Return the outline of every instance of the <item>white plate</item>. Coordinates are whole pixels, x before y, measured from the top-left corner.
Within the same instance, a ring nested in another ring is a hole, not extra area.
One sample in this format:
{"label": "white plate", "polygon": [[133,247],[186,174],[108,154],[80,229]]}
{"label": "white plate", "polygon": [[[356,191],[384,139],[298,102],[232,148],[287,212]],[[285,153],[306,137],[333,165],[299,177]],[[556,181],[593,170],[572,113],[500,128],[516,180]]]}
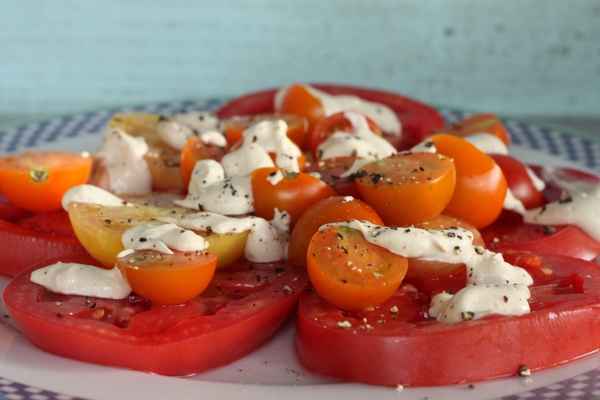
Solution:
{"label": "white plate", "polygon": [[[447,387],[404,389],[389,388],[347,383],[319,376],[308,371],[299,363],[293,349],[294,321],[291,317],[270,342],[252,354],[227,366],[192,377],[182,378],[166,377],[84,363],[50,355],[29,344],[11,323],[3,303],[0,302],[0,311],[3,323],[0,327],[0,398],[21,399],[63,399],[76,398],[117,400],[122,399],[194,399],[198,398],[225,399],[332,399],[371,398],[380,400],[395,399],[507,399],[590,398],[600,395],[600,353],[566,365],[535,373],[530,379],[517,377],[488,382]],[[98,146],[103,128],[113,111],[72,116],[0,132],[0,155],[34,149],[60,149],[72,151],[94,151]],[[512,153],[526,162],[577,167],[600,174],[600,144],[558,131],[520,123],[515,121],[504,121],[512,134]],[[217,101],[157,105],[117,111],[141,111],[166,114],[176,113],[183,109],[198,110],[213,110],[219,105]],[[448,122],[452,122],[465,114],[452,110],[440,110]],[[8,278],[0,276],[0,290],[8,283]]]}

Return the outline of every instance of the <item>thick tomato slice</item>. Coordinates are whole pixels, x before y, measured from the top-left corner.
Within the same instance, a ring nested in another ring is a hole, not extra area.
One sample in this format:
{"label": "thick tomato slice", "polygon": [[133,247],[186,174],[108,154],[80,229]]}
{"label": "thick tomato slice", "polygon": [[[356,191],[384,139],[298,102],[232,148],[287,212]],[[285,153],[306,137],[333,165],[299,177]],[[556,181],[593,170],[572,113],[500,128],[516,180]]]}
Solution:
{"label": "thick tomato slice", "polygon": [[450,158],[431,153],[419,152],[407,152],[396,154],[387,158],[364,165],[355,173],[355,179],[362,199],[372,206],[388,226],[409,226],[413,224],[428,221],[440,214],[448,204],[454,193],[457,176],[454,161]]}
{"label": "thick tomato slice", "polygon": [[158,304],[167,305],[175,305],[182,304],[193,299],[205,290],[213,276],[217,265],[217,258],[214,254],[206,252],[181,252],[177,251],[172,254],[165,254],[157,251],[143,250],[121,257],[117,258],[117,265],[134,292],[148,300]]}
{"label": "thick tomato slice", "polygon": [[[394,145],[400,150],[407,150],[422,141],[436,130],[444,126],[443,119],[437,110],[425,104],[391,92],[355,87],[335,85],[323,85],[317,84],[311,86],[333,95],[345,94],[354,95],[369,101],[383,103],[392,109],[398,116],[402,124],[402,135]],[[217,111],[217,115],[222,119],[231,117],[235,115],[242,115],[268,113],[274,113],[274,96],[278,89],[270,89],[241,96],[225,104]]]}
{"label": "thick tomato slice", "polygon": [[385,248],[368,242],[360,231],[341,225],[328,225],[321,228],[312,238],[309,245],[306,263],[310,281],[319,294],[331,304],[345,311],[359,311],[378,306],[387,300],[401,284],[407,270],[408,264],[407,258],[393,253]]}
{"label": "thick tomato slice", "polygon": [[501,169],[507,181],[508,187],[516,198],[521,201],[525,209],[540,207],[546,202],[542,193],[535,186],[525,164],[522,163],[512,156],[500,154],[489,154]]}
{"label": "thick tomato slice", "polygon": [[287,125],[287,136],[299,147],[303,146],[308,128],[308,123],[305,118],[297,115],[273,113],[274,114],[244,115],[234,116],[228,119],[225,123],[225,134],[228,144],[232,146],[242,139],[244,130],[253,124],[265,120],[272,120],[283,119]]}
{"label": "thick tomato slice", "polygon": [[[29,281],[31,270],[49,264],[46,262],[21,274],[7,286],[2,297],[11,316],[30,342],[41,349],[57,355],[87,362],[175,376],[189,375],[227,364],[255,350],[272,336],[296,304],[299,296],[306,286],[305,270],[289,263],[273,263],[265,264],[242,262],[224,272],[217,272],[207,289],[199,296],[181,306],[163,306],[154,304],[137,295],[121,300],[116,300],[64,295],[53,293]],[[61,261],[93,263],[91,258],[66,258]]]}
{"label": "thick tomato slice", "polygon": [[342,196],[335,196],[321,200],[308,208],[301,216],[295,225],[290,237],[290,241],[288,251],[288,259],[298,265],[306,266],[307,253],[310,241],[313,236],[321,226],[327,223],[338,222],[343,222],[350,219],[365,220],[378,225],[383,225],[383,221],[372,207],[366,203],[358,199]]}
{"label": "thick tomato slice", "polygon": [[[296,348],[301,361],[309,368],[318,373],[350,381],[393,386],[432,386],[465,383],[515,376],[523,366],[533,371],[560,365],[598,351],[600,347],[600,336],[596,334],[600,328],[600,277],[598,265],[585,261],[561,256],[544,256],[545,273],[533,274],[535,282],[531,290],[531,313],[516,317],[493,316],[454,324],[442,324],[428,317],[429,296],[413,285],[404,285],[385,303],[371,311],[356,313],[344,313],[327,302],[315,291],[305,292],[301,298],[297,316]],[[531,270],[531,262],[518,265]]]}
{"label": "thick tomato slice", "polygon": [[323,199],[336,195],[335,191],[328,185],[319,179],[305,173],[291,173],[276,167],[267,167],[254,170],[250,175],[254,200],[254,207],[257,215],[267,220],[273,220],[276,208],[279,212],[287,212],[291,218],[290,227],[292,228],[308,207]]}
{"label": "thick tomato slice", "polygon": [[450,201],[444,210],[444,213],[468,221],[479,229],[489,225],[497,218],[502,210],[507,188],[507,183],[502,171],[492,158],[470,143],[458,137],[447,134],[436,134],[427,139],[434,143],[438,153],[454,159],[456,170],[456,186]]}
{"label": "thick tomato slice", "polygon": [[10,202],[19,207],[33,212],[53,211],[61,209],[61,201],[65,192],[72,187],[81,184],[86,183],[90,175],[92,167],[92,158],[88,155],[55,151],[37,152],[32,151],[16,155],[9,155],[0,158],[0,191]]}
{"label": "thick tomato slice", "polygon": [[351,196],[357,198],[361,198],[360,191],[359,193],[353,174],[352,176],[342,177],[342,174],[351,168],[357,157],[348,156],[350,157],[338,157],[320,160],[314,162],[308,166],[304,172],[309,173],[317,173],[319,178],[331,186],[339,196]]}
{"label": "thick tomato slice", "polygon": [[464,137],[479,133],[487,133],[491,134],[499,139],[508,147],[510,146],[510,134],[498,116],[491,113],[481,113],[463,119],[450,125],[444,127],[441,131],[442,132],[454,135],[460,137]]}

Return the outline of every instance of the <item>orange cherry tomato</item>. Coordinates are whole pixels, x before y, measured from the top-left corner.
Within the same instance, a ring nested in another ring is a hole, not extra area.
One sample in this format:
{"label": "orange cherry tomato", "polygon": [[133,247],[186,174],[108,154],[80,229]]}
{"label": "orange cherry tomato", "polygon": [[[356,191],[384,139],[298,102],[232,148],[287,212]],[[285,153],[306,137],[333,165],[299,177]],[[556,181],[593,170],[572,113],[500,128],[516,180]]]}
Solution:
{"label": "orange cherry tomato", "polygon": [[[308,122],[308,134],[306,137],[308,138],[318,122],[325,117],[325,111],[320,101],[315,97],[302,85],[297,83],[291,85],[282,100],[279,110],[280,113],[297,115],[305,118]],[[309,149],[309,144],[306,139],[301,147],[304,151]]]}
{"label": "orange cherry tomato", "polygon": [[395,254],[385,248],[369,243],[360,231],[342,225],[334,226],[329,225],[321,229],[313,236],[309,245],[307,259],[307,269],[311,283],[320,295],[331,304],[344,311],[361,311],[370,307],[376,307],[390,298],[400,285],[407,271],[408,262],[405,257]]}
{"label": "orange cherry tomato", "polygon": [[197,161],[205,159],[213,159],[219,162],[225,154],[226,149],[210,143],[206,143],[199,137],[192,137],[187,140],[180,154],[180,172],[184,187],[187,190],[194,167]]}
{"label": "orange cherry tomato", "polygon": [[492,158],[464,139],[448,134],[435,134],[428,139],[434,143],[438,153],[454,159],[456,170],[456,186],[451,199],[443,212],[448,215],[468,221],[478,229],[482,229],[496,220],[502,210],[507,188],[507,182],[502,171]]}
{"label": "orange cherry tomato", "polygon": [[323,224],[335,222],[343,222],[352,219],[365,220],[378,225],[383,225],[383,221],[372,207],[363,201],[357,199],[344,196],[334,196],[319,201],[307,209],[301,216],[295,225],[290,238],[290,242],[288,250],[288,259],[294,263],[302,266],[306,266],[306,262],[307,252],[311,238]]}
{"label": "orange cherry tomato", "polygon": [[456,179],[455,165],[451,158],[424,152],[407,152],[397,154],[365,165],[355,173],[355,179],[363,200],[372,205],[387,226],[408,226],[417,223],[431,220],[442,212],[452,197],[454,191]]}
{"label": "orange cherry tomato", "polygon": [[65,192],[72,187],[87,182],[92,168],[92,158],[88,155],[54,151],[40,152],[33,151],[15,155],[9,155],[0,158],[0,191],[11,203],[25,210],[37,212],[54,211],[62,208],[61,201]]}
{"label": "orange cherry tomato", "polygon": [[305,173],[290,173],[275,166],[255,169],[251,174],[251,182],[256,215],[269,220],[273,220],[276,208],[281,212],[286,211],[291,217],[290,229],[292,228],[306,209],[320,200],[336,195],[335,191],[328,185],[319,179]]}
{"label": "orange cherry tomato", "polygon": [[198,296],[208,285],[214,275],[217,263],[217,258],[214,254],[207,252],[182,252],[176,251],[172,254],[167,254],[151,250],[139,250],[129,255],[117,258],[117,265],[135,293],[155,303],[165,305],[175,305],[182,304]]}
{"label": "orange cherry tomato", "polygon": [[480,113],[482,114],[477,114],[444,127],[440,132],[454,135],[459,137],[463,137],[482,132],[491,134],[502,140],[508,148],[510,144],[510,135],[509,133],[500,119],[497,115],[489,113]]}
{"label": "orange cherry tomato", "polygon": [[287,135],[299,148],[303,145],[308,128],[308,121],[303,117],[298,115],[273,113],[274,114],[266,114],[235,116],[225,121],[225,134],[228,144],[232,146],[242,139],[244,130],[253,124],[265,120],[272,120],[283,119],[287,125]]}
{"label": "orange cherry tomato", "polygon": [[[308,141],[309,148],[315,159],[320,159],[317,149],[319,145],[335,132],[345,132],[350,133],[355,130],[351,120],[348,119],[345,112],[339,112],[326,117],[319,121],[312,131],[308,138],[309,142]],[[378,125],[369,117],[365,117],[369,127],[372,132],[382,137],[382,132]]]}

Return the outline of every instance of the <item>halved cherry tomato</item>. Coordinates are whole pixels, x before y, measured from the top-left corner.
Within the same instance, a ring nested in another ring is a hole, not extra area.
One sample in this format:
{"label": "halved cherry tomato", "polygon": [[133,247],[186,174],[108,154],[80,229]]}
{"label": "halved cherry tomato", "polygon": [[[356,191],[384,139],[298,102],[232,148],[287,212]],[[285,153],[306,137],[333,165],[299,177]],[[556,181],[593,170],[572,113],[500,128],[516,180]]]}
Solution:
{"label": "halved cherry tomato", "polygon": [[456,174],[454,163],[451,158],[432,153],[418,152],[408,152],[397,154],[365,165],[356,172],[356,182],[363,200],[374,207],[387,226],[407,226],[432,219],[442,212],[452,197],[455,188]]}
{"label": "halved cherry tomato", "polygon": [[489,133],[502,140],[508,148],[510,145],[510,135],[509,133],[500,119],[497,115],[490,113],[482,113],[471,116],[449,125],[445,126],[440,132],[451,134],[460,137],[464,137],[478,133]]}
{"label": "halved cherry tomato", "polygon": [[[281,105],[279,110],[281,113],[297,115],[305,118],[308,122],[308,134],[306,138],[309,138],[319,121],[325,117],[325,111],[321,102],[308,91],[303,85],[295,83],[290,86],[286,94],[282,100]],[[309,149],[309,145],[306,139],[301,147],[305,150]]]}
{"label": "halved cherry tomato", "polygon": [[38,152],[31,151],[16,155],[10,155],[0,158],[0,191],[10,202],[23,209],[36,212],[43,211],[52,211],[61,209],[61,203],[64,193],[72,187],[87,182],[92,168],[92,158],[86,154],[76,154],[56,151]]}
{"label": "halved cherry tomato", "polygon": [[219,162],[225,154],[225,149],[210,143],[206,143],[199,137],[193,137],[187,140],[180,154],[180,160],[179,164],[181,177],[185,189],[187,190],[196,161],[206,159],[213,159]]}
{"label": "halved cherry tomato", "polygon": [[283,119],[286,123],[288,127],[287,131],[287,135],[298,147],[302,147],[308,130],[308,123],[305,118],[297,115],[289,114],[272,113],[272,114],[247,115],[241,116],[234,116],[228,119],[225,123],[225,134],[228,144],[232,146],[242,139],[243,131],[251,125],[264,120],[270,120]]}
{"label": "halved cherry tomato", "polygon": [[292,228],[307,208],[320,200],[336,195],[335,191],[328,185],[319,179],[305,173],[291,173],[276,167],[267,167],[254,170],[251,174],[251,180],[255,211],[258,216],[271,221],[274,217],[276,208],[281,212],[286,212],[291,216],[290,228]]}
{"label": "halved cherry tomato", "polygon": [[341,175],[345,172],[350,169],[357,157],[350,156],[346,157],[338,157],[320,160],[318,160],[308,165],[304,172],[309,173],[318,173],[320,179],[330,185],[336,192],[339,196],[351,196],[355,198],[361,198],[360,192],[359,192],[355,181],[354,176],[342,177]]}
{"label": "halved cherry tomato", "polygon": [[117,265],[134,292],[148,300],[158,304],[167,305],[177,305],[182,304],[196,297],[205,290],[215,273],[218,258],[210,252],[183,252],[175,251],[173,255],[151,250],[138,250],[131,254],[117,258]]}
{"label": "halved cherry tomato", "polygon": [[378,306],[387,300],[399,287],[406,273],[408,262],[405,257],[395,254],[385,248],[369,243],[360,231],[341,225],[329,225],[322,228],[313,236],[309,245],[307,257],[307,270],[312,284],[320,295],[331,304],[345,311],[361,311],[369,307]]}
{"label": "halved cherry tomato", "polygon": [[502,210],[507,188],[507,182],[500,168],[489,155],[485,154],[473,145],[462,138],[448,134],[434,134],[429,139],[434,143],[438,153],[454,159],[454,163],[456,167],[456,186],[452,198],[443,212],[452,216],[468,221],[479,229],[489,225],[496,219]]}
{"label": "halved cherry tomato", "polygon": [[336,222],[343,222],[350,219],[365,220],[378,225],[383,225],[383,221],[372,207],[366,203],[358,199],[344,196],[335,196],[321,200],[308,208],[297,221],[291,234],[288,252],[288,259],[298,265],[306,266],[306,260],[308,247],[311,239],[321,226],[327,223]]}
{"label": "halved cherry tomato", "polygon": [[[340,112],[326,117],[318,122],[308,137],[309,143],[308,141],[309,148],[315,159],[321,159],[318,156],[318,146],[335,132],[347,132],[349,133],[354,131],[354,127],[351,120],[348,119],[345,112]],[[382,132],[378,125],[369,117],[365,117],[369,127],[372,132],[377,135],[382,136]]]}
{"label": "halved cherry tomato", "polygon": [[534,185],[525,165],[512,156],[500,154],[489,154],[501,169],[507,181],[508,187],[516,198],[521,201],[526,210],[542,206],[546,202],[542,193]]}

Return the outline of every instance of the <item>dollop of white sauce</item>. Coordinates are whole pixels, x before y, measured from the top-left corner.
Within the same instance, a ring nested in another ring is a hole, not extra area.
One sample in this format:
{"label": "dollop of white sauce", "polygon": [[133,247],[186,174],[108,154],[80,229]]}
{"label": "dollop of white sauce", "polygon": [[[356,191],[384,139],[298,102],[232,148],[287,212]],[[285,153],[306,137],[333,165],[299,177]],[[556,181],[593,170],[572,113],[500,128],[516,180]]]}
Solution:
{"label": "dollop of white sauce", "polygon": [[74,202],[92,204],[111,207],[116,206],[133,206],[133,204],[128,202],[109,192],[97,186],[86,184],[82,184],[73,187],[68,190],[65,193],[62,198],[62,206],[65,211],[68,211],[68,207],[69,203]]}
{"label": "dollop of white sauce", "polygon": [[317,147],[317,154],[319,159],[323,159],[348,156],[355,156],[363,158],[376,159],[381,159],[387,157],[396,153],[397,151],[392,144],[382,137],[372,132],[364,115],[353,111],[348,111],[343,114],[351,123],[353,128],[352,132],[336,132],[330,136]]}
{"label": "dollop of white sauce", "polygon": [[[379,103],[371,102],[352,95],[331,95],[308,85],[303,85],[315,98],[317,98],[323,107],[325,116],[329,116],[336,113],[346,111],[353,111],[358,112],[369,117],[385,132],[396,135],[401,135],[401,123],[396,113],[386,105]],[[284,86],[279,89],[275,96],[274,103],[276,110],[280,110],[282,102],[290,86]]]}
{"label": "dollop of white sauce", "polygon": [[529,313],[530,309],[528,301],[530,294],[528,287],[521,284],[513,285],[468,285],[455,294],[444,292],[434,296],[429,311],[430,316],[443,323],[458,323],[466,320],[477,319],[492,314],[496,314],[508,316],[517,316]]}
{"label": "dollop of white sauce", "polygon": [[167,254],[174,254],[173,250],[184,252],[187,251],[201,251],[209,248],[209,243],[201,236],[192,231],[171,223],[166,224],[143,226],[137,226],[130,228],[123,233],[121,241],[125,248],[125,250],[119,253],[117,257],[124,257],[138,250],[152,250]]}
{"label": "dollop of white sauce", "polygon": [[78,295],[114,299],[121,299],[126,297],[132,292],[131,288],[117,267],[109,270],[89,265],[76,263],[59,263],[61,262],[33,271],[31,275],[31,281],[44,287],[50,291],[70,295]]}
{"label": "dollop of white sauce", "polygon": [[587,191],[576,192],[564,199],[534,209],[528,210],[523,213],[523,220],[528,223],[546,225],[576,225],[597,241],[600,241],[600,208],[600,184],[588,188]]}
{"label": "dollop of white sauce", "polygon": [[223,234],[250,231],[245,247],[245,258],[254,262],[272,262],[287,259],[287,250],[289,243],[289,225],[290,219],[288,214],[277,212],[273,221],[268,221],[262,218],[253,216],[245,217],[228,217],[220,214],[208,212],[200,212],[180,218],[162,217],[156,219],[161,221],[174,224],[183,228],[204,231],[210,230],[216,233]]}
{"label": "dollop of white sauce", "polygon": [[207,159],[197,161],[193,170],[186,198],[181,200],[175,200],[174,203],[187,208],[203,211],[209,211],[226,215],[240,215],[247,214],[254,211],[254,201],[252,191],[251,180],[249,175],[225,178],[225,172],[222,165],[218,162],[214,160]]}
{"label": "dollop of white sauce", "polygon": [[195,136],[194,131],[190,127],[181,124],[173,120],[162,120],[158,123],[157,130],[157,134],[160,139],[176,150],[182,150],[187,140]]}
{"label": "dollop of white sauce", "polygon": [[111,128],[104,134],[101,146],[96,156],[103,164],[107,170],[109,191],[118,194],[148,193],[152,187],[152,177],[147,163],[143,158],[148,150],[148,146],[143,137],[134,137],[128,134],[119,128]]}
{"label": "dollop of white sauce", "polygon": [[[300,149],[287,135],[287,123],[281,119],[275,120],[265,120],[253,124],[244,130],[242,146],[234,151],[227,154],[222,158],[221,162],[227,176],[235,176],[246,175],[256,168],[264,167],[277,166],[291,172],[299,172],[300,168],[298,162],[298,158],[303,154]],[[273,163],[269,153],[275,153],[275,162]]]}
{"label": "dollop of white sauce", "polygon": [[472,144],[476,147],[481,151],[487,154],[501,154],[506,155],[509,153],[508,148],[504,142],[496,136],[485,132],[471,134],[463,138],[463,139]]}
{"label": "dollop of white sauce", "polygon": [[199,111],[185,111],[175,115],[173,118],[174,121],[182,125],[189,127],[194,133],[197,136],[209,131],[214,131],[222,133],[224,132],[224,124],[213,112]]}

